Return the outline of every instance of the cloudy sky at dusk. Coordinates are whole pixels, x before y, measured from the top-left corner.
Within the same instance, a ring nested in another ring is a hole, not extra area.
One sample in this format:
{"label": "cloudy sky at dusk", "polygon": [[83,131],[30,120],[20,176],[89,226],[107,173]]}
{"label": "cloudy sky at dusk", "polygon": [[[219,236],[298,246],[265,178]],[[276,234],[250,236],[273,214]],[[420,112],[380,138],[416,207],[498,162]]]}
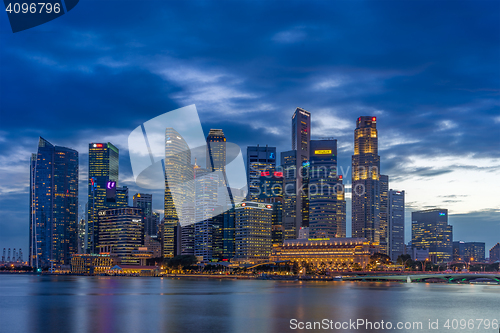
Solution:
{"label": "cloudy sky at dusk", "polygon": [[[455,240],[484,241],[488,250],[500,239],[500,202],[498,192],[500,179],[500,1],[300,1],[201,2],[165,1],[101,1],[82,1],[69,13],[49,23],[18,33],[12,33],[5,13],[0,15],[0,248],[22,248],[26,259],[28,251],[29,155],[36,152],[39,135],[56,145],[77,149],[80,154],[80,205],[85,206],[89,142],[111,142],[120,148],[120,184],[130,187],[130,198],[138,190],[133,180],[127,148],[127,136],[139,125],[168,111],[192,104],[197,107],[205,134],[212,128],[222,128],[229,141],[238,144],[245,152],[247,145],[268,144],[282,151],[291,149],[291,117],[296,107],[302,107],[312,113],[312,138],[333,137],[339,141],[339,168],[349,180],[356,117],[364,115],[377,117],[382,173],[390,175],[390,188],[406,191],[407,232],[410,236],[410,211],[435,207],[448,208]],[[162,210],[162,191],[155,193],[155,209]]]}

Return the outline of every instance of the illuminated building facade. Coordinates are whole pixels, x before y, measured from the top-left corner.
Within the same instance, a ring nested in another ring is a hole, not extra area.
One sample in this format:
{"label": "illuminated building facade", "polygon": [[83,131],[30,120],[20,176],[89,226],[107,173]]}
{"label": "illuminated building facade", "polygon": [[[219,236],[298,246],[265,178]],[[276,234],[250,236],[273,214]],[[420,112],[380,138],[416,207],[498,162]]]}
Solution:
{"label": "illuminated building facade", "polygon": [[311,238],[332,238],[339,237],[341,238],[346,236],[346,206],[344,188],[342,181],[342,176],[337,175],[337,140],[311,140],[310,143],[311,148],[310,153],[310,165],[308,171],[308,204],[309,230]]}
{"label": "illuminated building facade", "polygon": [[194,225],[194,249],[195,255],[203,257],[203,261],[209,261],[213,259],[213,238],[214,234],[213,225],[214,221],[213,216],[214,211],[220,207],[217,205],[219,180],[218,174],[210,173],[209,170],[200,168],[196,170],[195,197],[195,210],[194,214],[196,223]]}
{"label": "illuminated building facade", "polygon": [[333,270],[343,270],[352,269],[358,267],[364,269],[369,262],[370,257],[373,253],[378,252],[378,247],[364,238],[336,238],[332,239],[305,239],[285,240],[283,244],[274,244],[271,259],[273,261],[283,261],[288,260],[302,266],[304,262],[313,265],[317,267],[321,266]]}
{"label": "illuminated building facade", "polygon": [[70,265],[71,255],[78,253],[78,152],[72,149],[53,145],[46,140],[40,137],[37,154],[32,154],[30,165],[30,246],[29,262],[32,267],[49,267],[53,265]]}
{"label": "illuminated building facade", "polygon": [[272,213],[273,209],[271,204],[251,202],[245,202],[235,205],[235,260],[242,262],[253,263],[265,261],[269,259],[271,253],[272,241],[271,235],[272,223]]}
{"label": "illuminated building facade", "polygon": [[379,212],[380,220],[380,238],[379,242],[380,246],[380,252],[386,255],[389,255],[389,239],[390,235],[389,224],[389,176],[385,175],[380,175],[379,183],[380,187],[380,208]]}
{"label": "illuminated building facade", "polygon": [[352,157],[352,236],[357,238],[361,237],[377,243],[380,241],[380,185],[379,181],[380,159],[378,152],[378,135],[376,125],[376,117],[362,116],[357,119],[357,125],[355,130],[354,149],[354,154]]}
{"label": "illuminated building facade", "polygon": [[434,263],[447,262],[452,260],[453,244],[452,246],[453,233],[452,226],[448,224],[448,213],[447,209],[432,209],[420,211],[412,212],[412,247],[418,249],[428,249],[430,258]]}
{"label": "illuminated building facade", "polygon": [[164,163],[165,171],[165,188],[163,238],[163,256],[166,258],[171,258],[181,253],[177,253],[178,245],[176,242],[176,229],[179,223],[184,221],[182,214],[182,207],[193,204],[194,187],[193,180],[194,180],[193,167],[191,163],[191,152],[188,145],[179,133],[172,128],[166,128],[165,157]]}
{"label": "illuminated building facade", "polygon": [[261,174],[265,174],[267,173],[272,174],[276,169],[276,162],[277,158],[276,151],[276,147],[261,146],[257,145],[258,146],[247,146],[247,181],[249,188],[248,197],[250,201],[253,201],[259,197],[262,191]]}
{"label": "illuminated building facade", "polygon": [[152,194],[137,193],[133,197],[133,207],[137,207],[142,209],[144,216],[144,225],[145,235],[153,236],[157,236],[157,216],[153,215],[152,204]]}
{"label": "illuminated building facade", "polygon": [[469,242],[457,241],[453,243],[453,261],[472,262],[485,262],[485,243],[481,242]]}
{"label": "illuminated building facade", "polygon": [[395,262],[399,256],[404,254],[405,250],[404,235],[405,237],[405,191],[399,191],[390,189],[388,197],[388,247],[388,251],[387,255]]}
{"label": "illuminated building facade", "polygon": [[297,238],[299,228],[297,228],[297,170],[296,165],[297,155],[297,151],[293,150],[291,151],[281,152],[281,167],[283,174],[283,216],[282,214],[284,232],[283,237],[285,239],[293,239]]}
{"label": "illuminated building facade", "polygon": [[123,207],[121,208],[115,208],[103,209],[98,212],[99,233],[98,236],[98,248],[101,253],[108,253],[115,257],[123,264],[139,264],[139,260],[133,255],[135,250],[144,245],[144,229],[142,209],[133,207]]}
{"label": "illuminated building facade", "polygon": [[[307,198],[307,193],[303,193],[302,189],[308,187],[304,183],[303,166],[306,166],[310,157],[310,142],[311,120],[311,113],[301,108],[296,108],[296,109],[292,117],[292,150],[296,151],[295,165],[297,172],[295,180],[297,194],[295,197],[295,223],[294,230],[295,234],[293,238],[297,238],[300,227],[307,227],[308,223],[307,210],[308,212],[307,200],[303,200]],[[289,230],[284,237],[288,238],[292,238]]]}
{"label": "illuminated building facade", "polygon": [[71,259],[71,272],[74,274],[90,275],[103,274],[108,273],[111,268],[117,263],[115,258],[113,258],[108,254],[74,254]]}
{"label": "illuminated building facade", "polygon": [[110,207],[108,200],[113,198],[113,191],[116,191],[118,184],[119,162],[118,164],[119,154],[119,150],[115,146],[109,143],[90,143],[89,146],[88,202],[87,209],[87,253],[96,253],[96,245],[94,241],[98,234],[97,218],[97,214],[99,210]]}
{"label": "illuminated building facade", "polygon": [[[207,169],[212,172],[219,171],[225,174],[226,166],[226,139],[222,129],[210,129],[209,134],[207,137],[207,154],[206,159]],[[220,179],[221,183],[224,179]]]}
{"label": "illuminated building facade", "polygon": [[489,261],[492,263],[499,261],[500,261],[500,243],[498,243],[490,249],[489,254]]}

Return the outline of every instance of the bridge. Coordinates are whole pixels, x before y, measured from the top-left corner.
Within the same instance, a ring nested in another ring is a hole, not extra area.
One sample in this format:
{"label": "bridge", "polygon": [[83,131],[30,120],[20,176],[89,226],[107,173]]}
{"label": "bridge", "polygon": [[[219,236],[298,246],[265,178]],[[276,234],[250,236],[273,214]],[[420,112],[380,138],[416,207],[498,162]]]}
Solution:
{"label": "bridge", "polygon": [[362,281],[385,282],[434,282],[457,283],[483,283],[500,284],[500,274],[488,274],[484,273],[482,274],[460,273],[438,273],[434,274],[415,274],[393,275],[367,275],[345,276],[341,279],[344,281]]}

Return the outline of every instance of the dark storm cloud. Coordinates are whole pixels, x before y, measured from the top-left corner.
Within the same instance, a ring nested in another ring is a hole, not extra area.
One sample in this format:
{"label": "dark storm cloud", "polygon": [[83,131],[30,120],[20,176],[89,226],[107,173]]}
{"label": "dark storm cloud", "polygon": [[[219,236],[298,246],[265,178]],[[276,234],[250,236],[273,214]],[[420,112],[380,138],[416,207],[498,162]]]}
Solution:
{"label": "dark storm cloud", "polygon": [[[468,2],[393,1],[377,2],[310,2],[278,1],[274,2],[86,1],[63,17],[27,31],[12,35],[5,16],[0,21],[0,74],[1,78],[0,151],[2,170],[17,170],[16,176],[0,186],[2,195],[10,188],[27,194],[29,152],[36,152],[37,136],[41,135],[55,144],[79,148],[83,173],[88,142],[109,139],[124,140],[120,160],[120,178],[130,174],[130,164],[126,158],[126,136],[138,125],[160,114],[196,102],[205,133],[211,128],[223,128],[229,141],[239,144],[245,155],[246,145],[268,144],[277,146],[279,151],[291,149],[290,128],[292,112],[298,105],[312,112],[312,136],[334,136],[339,142],[339,166],[349,168],[355,120],[360,115],[377,115],[382,159],[382,172],[399,177],[435,176],[449,172],[453,168],[405,170],[403,157],[409,153],[428,157],[472,154],[476,157],[499,157],[500,103],[500,24],[498,18],[500,3],[494,1]],[[26,200],[18,203],[18,212],[26,212]],[[25,217],[19,215],[11,217],[18,223],[24,223]]]}

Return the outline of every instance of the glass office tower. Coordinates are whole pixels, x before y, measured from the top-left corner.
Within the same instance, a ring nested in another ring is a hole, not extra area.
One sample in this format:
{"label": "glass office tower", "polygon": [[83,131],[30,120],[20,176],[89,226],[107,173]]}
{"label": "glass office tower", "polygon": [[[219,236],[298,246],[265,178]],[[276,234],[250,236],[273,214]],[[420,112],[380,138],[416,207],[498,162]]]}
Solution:
{"label": "glass office tower", "polygon": [[388,197],[388,229],[387,234],[388,254],[392,261],[396,261],[399,256],[403,254],[405,245],[404,241],[405,227],[405,191],[399,191],[390,189]]}
{"label": "glass office tower", "polygon": [[448,262],[452,260],[453,250],[453,237],[452,226],[448,224],[448,209],[431,209],[420,211],[412,212],[412,247],[415,249],[428,249],[430,257],[433,263]]}
{"label": "glass office tower", "polygon": [[337,140],[310,140],[310,163],[308,180],[309,192],[309,227],[310,239],[326,238],[345,237],[346,229],[346,206],[342,178],[337,175]]}
{"label": "glass office tower", "polygon": [[70,265],[71,255],[78,253],[78,152],[72,149],[53,145],[46,140],[40,137],[37,154],[32,154],[30,173],[30,252],[29,259],[31,267],[46,268],[55,265]]}

